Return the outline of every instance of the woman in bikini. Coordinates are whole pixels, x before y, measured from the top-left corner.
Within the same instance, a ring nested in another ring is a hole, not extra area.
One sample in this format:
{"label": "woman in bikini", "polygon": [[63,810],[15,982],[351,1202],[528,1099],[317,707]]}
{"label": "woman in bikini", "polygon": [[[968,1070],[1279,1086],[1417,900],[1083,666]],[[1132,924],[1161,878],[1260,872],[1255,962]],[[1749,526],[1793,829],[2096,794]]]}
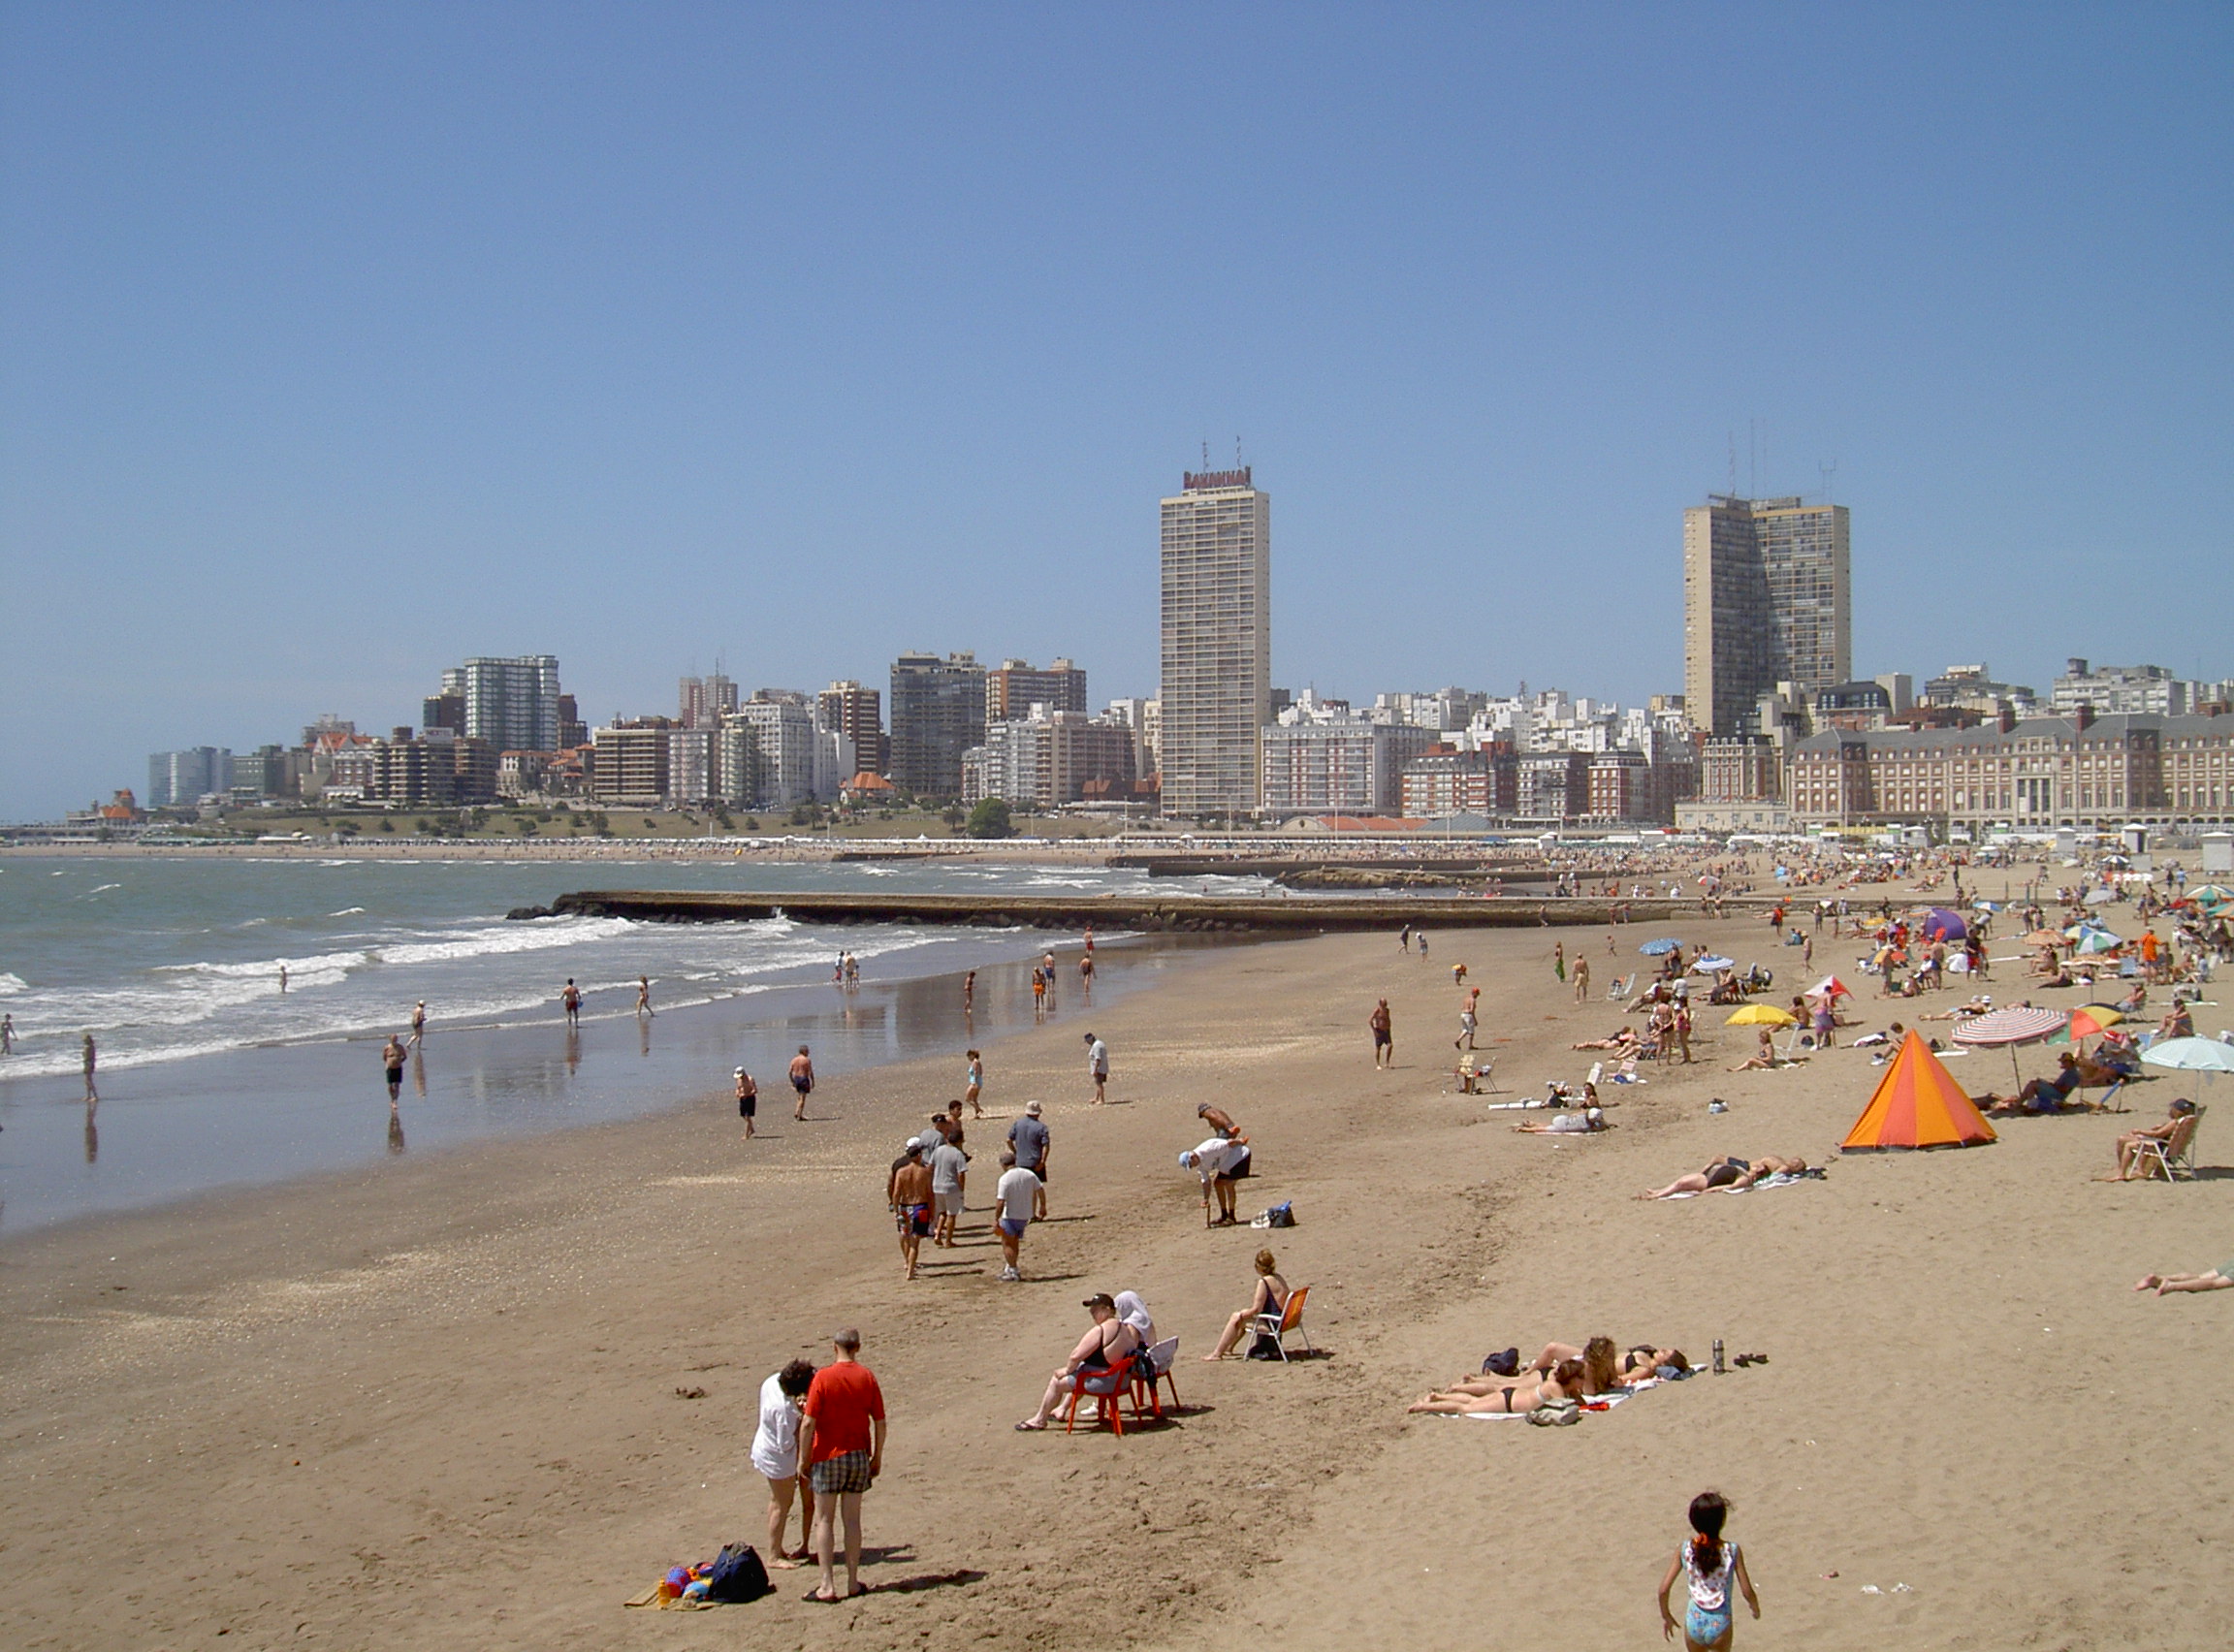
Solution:
{"label": "woman in bikini", "polygon": [[1765,1156],[1752,1161],[1732,1158],[1708,1164],[1700,1171],[1684,1174],[1663,1189],[1646,1191],[1635,1196],[1640,1199],[1663,1199],[1719,1189],[1740,1190],[1749,1188],[1765,1177],[1776,1174],[1798,1175],[1808,1169],[1803,1159],[1774,1156]]}
{"label": "woman in bikini", "polygon": [[1484,1396],[1456,1391],[1431,1392],[1407,1408],[1409,1414],[1523,1414],[1532,1411],[1583,1397],[1583,1366],[1579,1359],[1564,1360],[1550,1375],[1532,1383],[1524,1381],[1499,1385]]}
{"label": "woman in bikini", "polygon": [[1254,1260],[1258,1276],[1250,1306],[1230,1316],[1213,1351],[1201,1357],[1206,1361],[1216,1361],[1230,1355],[1247,1328],[1260,1315],[1284,1312],[1290,1287],[1277,1271],[1274,1255],[1269,1250],[1261,1250]]}
{"label": "woman in bikini", "polygon": [[1518,1373],[1516,1379],[1499,1379],[1490,1374],[1462,1376],[1441,1392],[1481,1396],[1498,1393],[1510,1382],[1523,1385],[1544,1381],[1565,1363],[1574,1362],[1580,1366],[1582,1392],[1595,1396],[1612,1392],[1621,1385],[1617,1347],[1610,1337],[1596,1336],[1580,1348],[1555,1343],[1548,1345],[1533,1365]]}

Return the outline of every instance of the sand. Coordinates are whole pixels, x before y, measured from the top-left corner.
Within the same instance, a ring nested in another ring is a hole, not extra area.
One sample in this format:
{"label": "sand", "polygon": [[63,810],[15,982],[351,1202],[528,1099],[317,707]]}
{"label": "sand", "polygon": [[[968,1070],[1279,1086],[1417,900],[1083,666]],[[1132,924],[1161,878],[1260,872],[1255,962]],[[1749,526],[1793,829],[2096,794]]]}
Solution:
{"label": "sand", "polygon": [[[2212,1267],[2229,1251],[2228,1177],[2172,1187],[2093,1183],[2114,1135],[2193,1091],[2172,1077],[2130,1088],[2134,1116],[2011,1121],[1991,1149],[1836,1160],[1831,1151],[1874,1082],[1867,1054],[1841,1050],[1782,1073],[1725,1074],[1751,1037],[1702,1030],[1703,1064],[1621,1092],[1615,1132],[1582,1142],[1516,1136],[1490,1104],[1587,1067],[1566,1045],[1613,1023],[1603,1001],[1578,1010],[1548,966],[1554,937],[1609,974],[1602,931],[1441,935],[1430,966],[1371,936],[1269,943],[1203,954],[1096,1020],[1113,1054],[1112,1108],[1091,1110],[1075,1022],[994,1044],[978,1163],[1028,1096],[1046,1098],[1055,1134],[1050,1214],[1027,1238],[1024,1286],[1002,1286],[981,1208],[917,1283],[903,1283],[880,1189],[898,1141],[956,1078],[951,1060],[869,1069],[824,1086],[801,1127],[776,1105],[750,1146],[719,1096],[659,1118],[411,1159],[366,1172],[35,1233],[0,1252],[0,1641],[13,1647],[568,1645],[1203,1646],[1260,1635],[1298,1647],[1660,1644],[1652,1593],[1697,1489],[1722,1488],[1766,1610],[1738,1633],[1747,1646],[2220,1646],[2228,1601],[2211,1556],[2234,1535],[2223,1367],[2234,1293],[2148,1298],[2128,1288],[2143,1271]],[[868,1599],[810,1606],[804,1572],[753,1606],[657,1615],[622,1607],[667,1566],[762,1536],[763,1486],[746,1459],[760,1379],[841,1323],[859,1324],[893,1413],[886,1475],[867,1500]],[[1770,1364],[1656,1389],[1570,1429],[1404,1415],[1405,1402],[1496,1349],[1599,1332],[1770,1354]],[[1181,1343],[1181,1415],[1126,1439],[1012,1433],[1084,1321],[1081,1296],[1133,1287]],[[1175,1157],[1205,1098],[1235,1112],[1258,1146],[1243,1211],[1293,1198],[1296,1229],[1208,1231]],[[1264,1241],[1310,1297],[1314,1360],[1198,1363]],[[1723,1153],[1793,1152],[1831,1165],[1823,1183],[1648,1205],[1628,1195]],[[1481,986],[1502,1096],[1449,1095],[1460,959]],[[1774,959],[1758,919],[1674,927],[1745,958]],[[1373,1071],[1363,1017],[1379,993],[1393,1001],[1399,1066]],[[1964,1083],[2006,1085],[2003,1056],[1956,1060]]]}

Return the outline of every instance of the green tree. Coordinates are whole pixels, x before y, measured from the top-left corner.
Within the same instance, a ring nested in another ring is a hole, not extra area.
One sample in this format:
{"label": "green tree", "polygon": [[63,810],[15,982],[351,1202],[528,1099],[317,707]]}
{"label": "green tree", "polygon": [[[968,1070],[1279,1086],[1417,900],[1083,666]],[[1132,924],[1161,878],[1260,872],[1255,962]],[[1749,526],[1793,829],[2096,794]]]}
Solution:
{"label": "green tree", "polygon": [[1014,834],[1009,806],[1004,798],[989,797],[980,801],[968,814],[966,831],[971,838],[989,840],[1005,839]]}
{"label": "green tree", "polygon": [[397,831],[392,819],[383,816],[379,823],[378,829],[381,833],[392,835]]}

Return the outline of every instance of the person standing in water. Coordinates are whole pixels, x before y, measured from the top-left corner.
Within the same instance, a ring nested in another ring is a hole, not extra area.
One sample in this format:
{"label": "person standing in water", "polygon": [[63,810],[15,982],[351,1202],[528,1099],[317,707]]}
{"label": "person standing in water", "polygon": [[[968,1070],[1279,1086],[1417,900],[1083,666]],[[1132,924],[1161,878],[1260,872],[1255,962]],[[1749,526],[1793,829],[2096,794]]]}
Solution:
{"label": "person standing in water", "polygon": [[963,988],[963,1006],[967,1017],[973,1010],[974,986],[977,972],[973,969],[966,972]]}
{"label": "person standing in water", "polygon": [[568,977],[559,999],[566,1022],[570,1029],[579,1027],[582,995],[573,978]]}
{"label": "person standing in water", "polygon": [[411,1019],[410,1046],[419,1046],[423,1041],[426,1028],[427,1008],[425,1001],[417,1001]]}
{"label": "person standing in water", "polygon": [[283,996],[287,993],[289,982],[289,972],[286,965],[282,962],[278,967],[278,991]]}
{"label": "person standing in water", "polygon": [[89,1032],[82,1037],[82,1070],[85,1088],[85,1100],[89,1103],[98,1101],[96,1083],[97,1048],[94,1036]]}
{"label": "person standing in water", "polygon": [[383,1049],[382,1057],[388,1090],[393,1107],[399,1100],[406,1056],[405,1047],[397,1035],[392,1034]]}
{"label": "person standing in water", "polygon": [[16,1034],[12,1014],[0,1015],[0,1056],[11,1055],[15,1052]]}
{"label": "person standing in water", "polygon": [[653,1010],[650,1000],[648,976],[639,976],[639,995],[635,1010],[640,1017],[650,1017],[656,1013]]}

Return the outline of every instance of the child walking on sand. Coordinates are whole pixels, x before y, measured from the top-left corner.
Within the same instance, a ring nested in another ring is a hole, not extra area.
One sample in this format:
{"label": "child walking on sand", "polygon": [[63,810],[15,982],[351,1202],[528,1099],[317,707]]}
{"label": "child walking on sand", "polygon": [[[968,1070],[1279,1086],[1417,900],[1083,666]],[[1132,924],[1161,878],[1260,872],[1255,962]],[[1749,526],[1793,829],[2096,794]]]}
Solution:
{"label": "child walking on sand", "polygon": [[1689,1599],[1683,1628],[1687,1652],[1727,1652],[1735,1636],[1731,1593],[1733,1581],[1742,1594],[1755,1621],[1760,1618],[1760,1606],[1738,1545],[1721,1540],[1729,1505],[1719,1493],[1709,1490],[1692,1500],[1688,1516],[1695,1535],[1681,1548],[1665,1574],[1658,1593],[1664,1637],[1673,1641],[1677,1624],[1669,1607],[1669,1595],[1679,1574],[1687,1580]]}

